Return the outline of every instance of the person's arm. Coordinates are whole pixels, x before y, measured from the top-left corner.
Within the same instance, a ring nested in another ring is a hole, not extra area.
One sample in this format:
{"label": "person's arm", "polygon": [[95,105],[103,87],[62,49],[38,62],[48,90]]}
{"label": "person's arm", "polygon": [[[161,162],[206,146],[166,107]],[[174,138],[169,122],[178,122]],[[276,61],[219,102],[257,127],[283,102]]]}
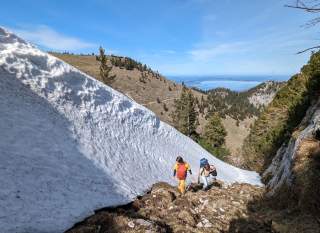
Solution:
{"label": "person's arm", "polygon": [[176,175],[177,168],[177,164],[174,165],[173,173],[173,177],[177,176]]}
{"label": "person's arm", "polygon": [[187,169],[189,172],[191,176],[192,174],[191,168],[189,164],[187,164]]}

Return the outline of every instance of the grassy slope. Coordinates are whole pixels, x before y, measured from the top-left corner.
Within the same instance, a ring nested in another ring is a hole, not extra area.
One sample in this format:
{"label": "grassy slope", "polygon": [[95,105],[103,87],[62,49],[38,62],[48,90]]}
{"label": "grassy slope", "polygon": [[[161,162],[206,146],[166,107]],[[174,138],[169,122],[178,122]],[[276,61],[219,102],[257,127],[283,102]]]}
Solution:
{"label": "grassy slope", "polygon": [[[171,81],[162,76],[159,79],[149,73],[145,83],[140,81],[141,73],[138,69],[131,70],[121,69],[117,67],[113,66],[112,73],[116,75],[116,79],[111,85],[111,87],[128,96],[140,104],[143,105],[153,111],[161,120],[170,124],[172,123],[170,115],[173,109],[174,98],[175,99],[179,97],[182,89],[182,86]],[[96,61],[95,56],[85,55],[85,56],[65,54],[53,53],[53,55],[61,59],[93,77],[100,80],[99,69],[99,63]],[[206,96],[203,94],[193,90],[193,94],[200,100],[201,96]],[[168,107],[168,111],[165,111],[164,104]],[[160,103],[157,100],[159,97]]]}

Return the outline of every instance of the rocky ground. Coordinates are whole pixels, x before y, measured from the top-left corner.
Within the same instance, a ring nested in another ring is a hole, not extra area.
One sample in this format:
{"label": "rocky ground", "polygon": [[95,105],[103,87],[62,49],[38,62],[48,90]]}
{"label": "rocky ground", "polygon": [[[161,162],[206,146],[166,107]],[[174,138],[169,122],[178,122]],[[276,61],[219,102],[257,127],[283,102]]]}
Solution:
{"label": "rocky ground", "polygon": [[157,232],[180,233],[216,233],[220,232],[225,233],[303,233],[315,233],[320,232],[320,221],[313,216],[299,212],[296,208],[289,209],[281,207],[271,199],[266,199],[264,188],[254,186],[246,184],[234,184],[230,186],[224,186],[221,182],[216,182],[210,190],[206,191],[198,190],[196,185],[183,196],[178,193],[177,189],[165,183],[159,183],[153,186],[150,192],[134,201],[128,205],[116,208],[109,208],[96,211],[96,214],[88,218],[65,233],[121,233],[125,232],[134,233],[153,233]]}
{"label": "rocky ground", "polygon": [[66,233],[75,233],[134,232],[175,232],[177,233],[190,232],[275,232],[271,220],[259,215],[258,211],[253,207],[248,204],[256,199],[261,199],[264,192],[263,188],[245,184],[236,184],[226,187],[217,181],[212,188],[207,191],[197,190],[198,187],[194,186],[194,189],[189,191],[184,195],[180,195],[175,188],[165,183],[159,183],[153,186],[152,190],[144,196],[139,198],[129,205],[114,209],[109,209],[99,210],[96,214],[77,225]]}

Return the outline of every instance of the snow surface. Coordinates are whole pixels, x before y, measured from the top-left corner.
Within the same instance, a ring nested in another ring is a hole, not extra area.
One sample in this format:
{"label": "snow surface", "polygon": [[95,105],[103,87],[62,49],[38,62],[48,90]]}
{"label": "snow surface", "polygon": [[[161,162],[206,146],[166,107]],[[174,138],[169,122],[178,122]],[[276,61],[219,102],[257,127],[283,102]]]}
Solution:
{"label": "snow surface", "polygon": [[211,155],[190,139],[168,125],[160,121],[152,112],[111,88],[81,72],[60,60],[39,50],[35,47],[2,28],[0,28],[0,169],[0,230],[6,233],[16,232],[27,233],[63,232],[88,216],[96,209],[128,203],[138,195],[142,194],[156,182],[165,181],[175,185],[176,181],[172,177],[172,167],[177,155],[182,155],[197,174],[199,158],[205,157],[218,168],[218,178],[228,183],[235,182],[243,182],[260,185],[260,176],[256,173],[239,169],[223,162]]}

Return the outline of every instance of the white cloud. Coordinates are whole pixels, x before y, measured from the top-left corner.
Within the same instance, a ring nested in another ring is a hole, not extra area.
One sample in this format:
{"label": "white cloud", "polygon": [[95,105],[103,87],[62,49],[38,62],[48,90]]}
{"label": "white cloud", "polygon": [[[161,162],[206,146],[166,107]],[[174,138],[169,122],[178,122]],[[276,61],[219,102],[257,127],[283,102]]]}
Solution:
{"label": "white cloud", "polygon": [[176,54],[176,52],[177,51],[173,50],[167,49],[169,50],[164,50],[161,52],[168,54]]}
{"label": "white cloud", "polygon": [[208,61],[213,58],[218,56],[219,55],[226,55],[232,53],[238,52],[242,52],[246,51],[246,43],[242,42],[235,42],[231,43],[222,43],[217,45],[209,44],[204,44],[199,46],[187,52],[191,55],[193,60],[200,61]]}
{"label": "white cloud", "polygon": [[20,28],[11,28],[12,31],[23,38],[33,43],[44,47],[48,49],[58,50],[60,51],[65,50],[70,51],[74,51],[88,48],[97,47],[96,44],[84,41],[78,38],[73,37],[64,35],[45,25],[40,25],[40,26]]}

